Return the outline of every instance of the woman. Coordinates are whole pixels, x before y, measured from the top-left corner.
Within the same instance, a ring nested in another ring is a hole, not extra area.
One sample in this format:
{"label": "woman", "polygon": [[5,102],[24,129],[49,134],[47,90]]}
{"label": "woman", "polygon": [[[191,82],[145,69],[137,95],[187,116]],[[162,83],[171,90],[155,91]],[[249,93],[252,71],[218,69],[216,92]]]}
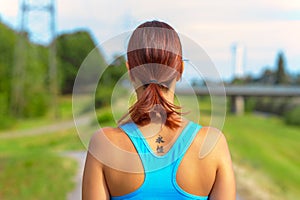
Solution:
{"label": "woman", "polygon": [[182,49],[179,37],[172,27],[163,22],[151,21],[142,24],[134,31],[129,41],[127,52],[128,61],[127,66],[132,84],[134,85],[137,96],[137,101],[129,110],[128,114],[121,119],[119,127],[115,128],[104,128],[97,132],[91,139],[86,161],[83,180],[83,200],[110,199],[194,199],[235,200],[235,184],[230,155],[225,137],[216,129],[201,126],[183,118],[179,106],[173,104],[174,98],[175,83],[180,79],[183,71]]}

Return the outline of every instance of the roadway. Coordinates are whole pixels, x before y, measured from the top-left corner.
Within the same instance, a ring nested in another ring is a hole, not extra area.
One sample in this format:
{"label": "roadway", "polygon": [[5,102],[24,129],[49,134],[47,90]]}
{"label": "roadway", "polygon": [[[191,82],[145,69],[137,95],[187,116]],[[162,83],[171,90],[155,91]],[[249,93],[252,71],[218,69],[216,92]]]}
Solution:
{"label": "roadway", "polygon": [[219,86],[215,86],[208,88],[204,86],[200,87],[190,88],[177,88],[176,91],[177,94],[186,95],[196,94],[199,95],[217,95],[236,96],[258,96],[279,97],[300,97],[300,86],[263,86],[265,85],[250,86],[244,85],[246,86],[227,86],[223,87]]}

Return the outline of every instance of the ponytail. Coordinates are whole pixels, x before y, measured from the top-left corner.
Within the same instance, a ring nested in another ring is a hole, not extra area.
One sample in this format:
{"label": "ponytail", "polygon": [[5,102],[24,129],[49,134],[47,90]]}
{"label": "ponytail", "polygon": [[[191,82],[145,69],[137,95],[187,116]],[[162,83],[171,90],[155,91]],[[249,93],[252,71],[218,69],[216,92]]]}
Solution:
{"label": "ponytail", "polygon": [[128,116],[130,116],[131,120],[138,125],[143,126],[149,124],[151,120],[159,115],[161,121],[168,127],[172,129],[176,129],[176,128],[180,127],[180,121],[178,117],[182,112],[178,111],[181,107],[174,104],[165,99],[161,91],[169,88],[153,82],[151,83],[144,86],[145,88],[141,96],[137,100],[137,101],[134,105],[130,107],[128,114],[121,118],[119,122]]}
{"label": "ponytail", "polygon": [[126,117],[130,117],[133,122],[141,126],[149,124],[154,119],[156,120],[160,118],[161,122],[171,129],[175,129],[180,127],[180,115],[182,114],[180,111],[181,107],[169,102],[164,96],[163,92],[167,90],[171,82],[181,77],[183,71],[182,56],[182,48],[179,36],[171,26],[165,23],[154,20],[155,21],[145,22],[136,28],[130,38],[127,49],[128,67],[131,82],[133,82],[136,89],[142,85],[143,85],[144,89],[138,98],[136,103],[130,108],[128,113],[119,120],[119,123],[123,121]]}

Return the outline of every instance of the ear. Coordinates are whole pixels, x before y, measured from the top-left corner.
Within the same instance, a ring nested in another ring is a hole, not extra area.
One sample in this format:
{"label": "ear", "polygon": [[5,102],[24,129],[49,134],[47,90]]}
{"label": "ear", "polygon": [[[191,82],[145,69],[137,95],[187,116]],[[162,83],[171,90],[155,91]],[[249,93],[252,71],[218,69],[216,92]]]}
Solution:
{"label": "ear", "polygon": [[181,78],[182,74],[184,70],[184,61],[182,61],[181,65],[182,63],[182,73],[180,75],[179,73],[176,79],[176,81],[179,81]]}
{"label": "ear", "polygon": [[126,66],[128,73],[129,78],[132,82],[133,80],[131,76],[129,66],[128,61],[126,61]]}
{"label": "ear", "polygon": [[126,67],[129,72],[129,65],[127,60],[126,62]]}

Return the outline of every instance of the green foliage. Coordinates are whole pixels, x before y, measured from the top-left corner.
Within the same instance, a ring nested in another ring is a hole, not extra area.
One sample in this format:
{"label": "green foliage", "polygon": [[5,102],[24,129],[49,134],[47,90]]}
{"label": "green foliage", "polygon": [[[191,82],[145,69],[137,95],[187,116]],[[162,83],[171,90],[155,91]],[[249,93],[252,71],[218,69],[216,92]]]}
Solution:
{"label": "green foliage", "polygon": [[277,65],[276,78],[275,84],[287,84],[288,82],[288,76],[286,74],[285,69],[285,65],[284,56],[283,52],[280,52],[278,55],[277,61]]}
{"label": "green foliage", "polygon": [[257,98],[253,98],[255,102],[255,104],[254,109],[258,111],[265,112],[282,116],[289,108],[291,105],[290,100],[289,98],[279,97],[255,97]]}
{"label": "green foliage", "polygon": [[8,112],[9,105],[8,96],[6,93],[0,93],[0,129],[8,128],[13,123],[13,119],[11,117]]}
{"label": "green foliage", "polygon": [[232,85],[241,85],[245,84],[245,83],[244,79],[240,78],[234,78],[231,82]]}
{"label": "green foliage", "polygon": [[102,86],[98,86],[95,96],[95,107],[98,108],[106,106],[109,106],[111,103],[111,98],[113,90],[113,87],[104,85],[100,85]]}
{"label": "green foliage", "polygon": [[270,69],[268,68],[270,67],[266,67],[263,72],[261,76],[259,76],[261,77],[257,79],[257,81],[259,84],[268,85],[274,85],[276,80],[276,72]]}
{"label": "green foliage", "polygon": [[300,106],[297,106],[297,107],[286,112],[284,116],[284,119],[287,124],[300,126]]}
{"label": "green foliage", "polygon": [[100,124],[105,122],[109,122],[114,120],[113,116],[110,110],[105,110],[107,111],[102,111],[102,112],[98,114],[97,119],[98,123],[100,123]]}
{"label": "green foliage", "polygon": [[16,37],[16,35],[13,30],[10,29],[6,26],[0,22],[0,81],[0,128],[4,128],[10,125],[12,121],[10,116],[9,113],[10,103],[9,105],[10,100],[11,86],[11,79],[12,69],[14,57],[14,49]]}
{"label": "green foliage", "polygon": [[[72,93],[74,83],[78,70],[86,57],[87,57],[93,49],[93,58],[97,59],[91,62],[98,67],[104,66],[105,62],[103,57],[98,49],[94,49],[95,45],[89,33],[85,31],[78,31],[78,32],[67,34],[63,34],[58,37],[56,41],[57,48],[58,66],[60,74],[61,84],[61,90],[63,94],[68,94]],[[89,71],[85,71],[87,79],[93,79],[94,74],[93,70]]]}
{"label": "green foliage", "polygon": [[[49,47],[31,43],[24,34],[17,34],[15,31],[0,23],[0,86],[0,110],[1,116],[0,128],[5,128],[12,124],[14,118],[33,118],[45,115],[47,112],[50,104],[49,83]],[[58,37],[56,41],[57,47],[57,64],[59,81],[62,93],[71,93],[73,88],[74,81],[78,70],[80,66],[90,51],[94,49],[95,45],[89,33],[85,31],[81,31],[70,34],[64,34]],[[103,57],[98,49],[93,51],[95,55],[91,61],[95,68],[104,66],[105,62]],[[86,84],[89,84],[89,81],[94,78],[94,70],[85,71],[86,77]],[[18,52],[16,47],[20,47]]]}
{"label": "green foliage", "polygon": [[297,74],[295,78],[294,83],[296,85],[300,85],[300,74]]}
{"label": "green foliage", "polygon": [[[0,96],[1,101],[0,108],[0,112],[5,116],[4,121],[0,123],[0,127],[3,128],[7,127],[8,123],[7,122],[14,118],[23,117],[35,117],[40,116],[46,113],[48,101],[47,100],[48,93],[46,83],[48,59],[48,52],[46,47],[35,45],[29,42],[27,38],[19,34],[18,38],[16,33],[3,24],[0,23],[0,39],[1,43],[0,48],[0,77],[1,81],[0,86]],[[22,45],[22,49],[16,50],[17,45]],[[20,68],[15,68],[17,64]]]}
{"label": "green foliage", "polygon": [[26,72],[27,70],[24,86],[24,97],[25,103],[22,116],[27,117],[36,117],[43,116],[47,111],[48,103],[49,105],[48,98],[49,100],[48,88],[46,82],[48,74],[48,57],[47,53],[48,53],[46,48],[42,46],[30,45],[28,48],[27,60],[26,65]]}
{"label": "green foliage", "polygon": [[249,75],[247,75],[244,77],[235,77],[231,80],[230,84],[233,85],[242,85],[251,84],[255,82],[256,81],[252,76],[248,74]]}
{"label": "green foliage", "polygon": [[245,112],[253,112],[255,108],[257,103],[255,99],[256,98],[253,98],[249,97],[245,99]]}
{"label": "green foliage", "polygon": [[98,87],[96,93],[95,105],[97,109],[98,108],[103,106],[107,106],[111,104],[111,98],[113,90],[116,84],[127,71],[125,58],[122,56],[115,58],[113,63],[107,67],[105,71],[103,73],[99,81]]}

